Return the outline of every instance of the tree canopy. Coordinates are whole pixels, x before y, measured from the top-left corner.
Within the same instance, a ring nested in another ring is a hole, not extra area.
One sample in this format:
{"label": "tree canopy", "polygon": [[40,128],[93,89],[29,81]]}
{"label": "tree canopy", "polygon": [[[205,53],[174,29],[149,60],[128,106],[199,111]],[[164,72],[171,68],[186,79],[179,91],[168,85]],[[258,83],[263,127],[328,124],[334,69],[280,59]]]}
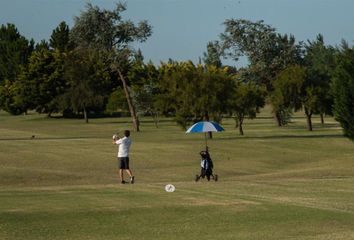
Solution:
{"label": "tree canopy", "polygon": [[334,74],[333,89],[334,97],[334,113],[336,120],[340,123],[343,128],[344,134],[349,138],[354,141],[354,48],[347,48],[342,49],[341,53],[337,57],[337,63],[336,68]]}
{"label": "tree canopy", "polygon": [[[275,28],[261,21],[253,21],[242,19],[229,19],[224,22],[225,29],[218,40],[208,42],[204,53],[198,64],[188,61],[177,61],[171,60],[155,65],[151,62],[145,63],[142,51],[132,46],[145,41],[152,35],[152,26],[146,21],[134,22],[125,18],[126,4],[117,3],[113,10],[102,9],[89,3],[79,15],[75,17],[71,30],[63,20],[53,31],[49,40],[43,39],[37,43],[22,36],[13,24],[1,25],[0,32],[0,108],[13,114],[20,114],[32,110],[50,115],[58,112],[64,116],[83,115],[87,123],[90,114],[112,113],[118,111],[130,113],[135,131],[139,131],[139,114],[152,115],[157,128],[159,115],[173,116],[176,122],[184,129],[192,123],[201,120],[213,120],[219,122],[225,117],[234,117],[242,135],[244,118],[254,118],[264,104],[270,104],[275,118],[279,126],[289,123],[294,111],[303,111],[307,119],[308,130],[312,130],[312,114],[319,114],[323,123],[324,116],[334,113],[337,120],[341,122],[346,135],[352,138],[352,116],[347,112],[352,112],[351,80],[352,68],[352,50],[346,42],[342,42],[341,48],[326,45],[321,34],[305,43],[296,41],[293,35],[278,33]],[[222,65],[221,57],[227,57],[236,61],[245,56],[249,61],[248,66],[239,69],[235,67]]]}
{"label": "tree canopy", "polygon": [[130,45],[134,41],[144,42],[151,34],[151,26],[145,21],[140,21],[136,26],[132,21],[123,19],[122,12],[126,10],[125,4],[121,3],[117,3],[114,10],[101,9],[88,3],[86,7],[86,11],[83,11],[79,17],[75,17],[75,23],[71,33],[71,39],[76,46],[83,49],[92,48],[99,51],[105,55],[105,63],[109,66],[112,73],[116,72],[121,81],[131,115],[134,129],[139,132],[139,123],[126,78],[126,73],[128,72],[134,52]]}

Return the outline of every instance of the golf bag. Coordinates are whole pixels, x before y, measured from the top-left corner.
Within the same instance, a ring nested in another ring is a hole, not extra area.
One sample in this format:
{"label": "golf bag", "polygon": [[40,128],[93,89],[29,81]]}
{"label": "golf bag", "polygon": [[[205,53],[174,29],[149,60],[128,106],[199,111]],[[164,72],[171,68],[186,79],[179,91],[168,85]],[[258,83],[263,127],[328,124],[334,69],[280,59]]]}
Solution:
{"label": "golf bag", "polygon": [[213,162],[208,151],[202,151],[200,152],[201,158],[201,170],[200,175],[196,175],[195,181],[199,181],[200,178],[204,178],[203,179],[206,177],[209,182],[210,180],[211,176],[213,180],[217,181],[218,179],[218,175],[214,175],[213,172]]}

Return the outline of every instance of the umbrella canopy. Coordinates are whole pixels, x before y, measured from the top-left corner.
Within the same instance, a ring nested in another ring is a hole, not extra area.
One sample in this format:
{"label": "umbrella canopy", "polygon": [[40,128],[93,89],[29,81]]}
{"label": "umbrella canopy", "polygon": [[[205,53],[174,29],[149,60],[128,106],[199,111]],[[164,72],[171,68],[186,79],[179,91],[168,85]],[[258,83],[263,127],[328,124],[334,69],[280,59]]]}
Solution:
{"label": "umbrella canopy", "polygon": [[198,122],[191,126],[186,132],[187,133],[192,133],[209,132],[217,132],[224,131],[224,128],[222,127],[218,124],[214,122],[210,121],[200,121],[202,122]]}
{"label": "umbrella canopy", "polygon": [[202,122],[198,122],[191,126],[186,132],[187,133],[205,133],[205,139],[206,151],[208,151],[207,140],[207,132],[219,132],[224,131],[224,128],[219,125],[218,123],[210,121],[200,121]]}

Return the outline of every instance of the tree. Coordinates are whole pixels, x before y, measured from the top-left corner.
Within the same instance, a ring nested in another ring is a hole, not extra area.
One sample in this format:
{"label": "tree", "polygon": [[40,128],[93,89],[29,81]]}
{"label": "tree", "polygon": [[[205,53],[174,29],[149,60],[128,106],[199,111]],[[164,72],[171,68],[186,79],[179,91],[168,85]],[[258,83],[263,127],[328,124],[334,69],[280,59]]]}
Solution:
{"label": "tree", "polygon": [[160,110],[156,103],[157,99],[157,95],[159,94],[160,90],[158,85],[158,81],[159,73],[155,66],[151,62],[145,65],[142,58],[138,56],[137,60],[130,70],[128,74],[128,79],[135,84],[132,85],[132,95],[134,103],[138,111],[152,116],[154,122],[156,127],[158,127],[159,118]]}
{"label": "tree", "polygon": [[195,66],[191,61],[186,62],[174,62],[163,64],[160,69],[161,78],[159,86],[160,90],[157,102],[165,112],[171,112],[175,115],[177,123],[184,129],[192,122],[196,122],[202,120],[208,120],[212,119],[218,122],[221,120],[222,113],[227,113],[228,100],[232,93],[233,84],[227,68],[220,68],[210,65],[205,66],[201,65]]}
{"label": "tree", "polygon": [[14,80],[20,71],[22,66],[27,63],[28,58],[33,50],[33,41],[29,42],[25,37],[21,36],[14,24],[8,24],[6,25],[1,25],[0,30],[0,84],[6,79],[10,81]]}
{"label": "tree", "polygon": [[59,112],[58,97],[66,91],[66,83],[63,76],[64,74],[64,63],[65,59],[64,54],[58,51],[50,51],[44,48],[33,52],[29,60],[28,66],[22,70],[15,83],[16,89],[16,98],[17,105],[22,106],[24,112],[30,109],[34,109],[40,113],[48,113],[49,117],[54,112]]}
{"label": "tree", "polygon": [[341,51],[337,58],[337,65],[334,74],[333,88],[334,98],[334,115],[336,119],[341,125],[343,129],[345,136],[354,141],[354,82],[354,48],[342,47]]}
{"label": "tree", "polygon": [[[301,45],[296,44],[294,36],[292,36],[277,34],[274,28],[266,24],[262,21],[253,22],[242,19],[229,19],[224,22],[225,30],[221,35],[221,44],[224,56],[230,57],[236,61],[242,56],[246,56],[250,63],[250,69],[257,78],[257,83],[265,85],[269,94],[273,89],[273,81],[277,74],[288,66],[301,63]],[[278,113],[278,109],[273,109],[277,123],[280,127],[282,122]]]}
{"label": "tree", "polygon": [[212,65],[217,67],[221,67],[222,65],[221,58],[220,60],[221,52],[220,47],[218,42],[217,41],[215,42],[209,42],[207,45],[207,52],[204,53],[204,57],[203,60],[206,65]]}
{"label": "tree", "polygon": [[50,45],[46,40],[42,39],[40,42],[35,45],[35,50],[37,51],[46,50],[50,50]]}
{"label": "tree", "polygon": [[69,27],[66,23],[65,21],[62,21],[57,28],[53,30],[49,43],[50,47],[54,49],[56,49],[62,52],[63,52],[69,49],[70,47],[70,39],[69,34],[70,32]]}
{"label": "tree", "polygon": [[233,91],[234,83],[228,67],[223,67],[219,68],[213,65],[207,65],[203,67],[202,65],[198,65],[198,69],[200,78],[200,83],[199,96],[197,100],[198,105],[201,113],[204,113],[204,120],[209,121],[209,117],[210,118],[217,122],[221,121],[223,113],[227,113],[229,106],[229,100],[234,93]]}
{"label": "tree", "polygon": [[160,94],[157,101],[160,108],[166,114],[173,114],[177,123],[184,129],[186,129],[190,122],[201,116],[195,116],[201,113],[195,114],[193,111],[192,106],[195,106],[195,104],[191,105],[192,101],[194,104],[198,95],[197,90],[193,85],[196,81],[195,80],[196,77],[195,66],[192,62],[179,62],[171,61],[168,63],[162,63],[159,71],[160,76],[160,80],[159,84],[161,93]]}
{"label": "tree", "polygon": [[270,95],[270,99],[274,108],[283,110],[285,114],[290,111],[296,111],[302,109],[302,103],[301,98],[302,90],[305,79],[305,70],[302,66],[294,65],[296,66],[291,66],[285,69],[278,74],[273,82],[274,89]]}
{"label": "tree", "polygon": [[6,111],[12,114],[17,115],[25,112],[27,107],[23,105],[21,101],[18,101],[21,99],[16,99],[16,94],[17,96],[18,89],[14,83],[6,79],[2,84],[0,87],[0,103],[1,103],[0,107],[1,107]]}
{"label": "tree", "polygon": [[308,41],[308,43],[305,47],[304,65],[306,68],[306,73],[307,77],[312,79],[313,82],[317,82],[318,88],[319,86],[318,93],[317,106],[316,113],[320,114],[322,125],[324,122],[324,114],[332,115],[333,95],[332,97],[330,83],[331,85],[332,76],[335,66],[335,55],[336,51],[334,47],[329,46],[325,46],[323,36],[319,34],[314,42]]}
{"label": "tree", "polygon": [[243,127],[244,117],[248,117],[251,119],[255,118],[257,113],[259,113],[261,107],[263,107],[265,103],[265,93],[266,93],[265,89],[253,83],[248,83],[244,82],[240,79],[236,80],[235,88],[235,92],[230,100],[230,106],[231,104],[230,111],[231,113],[235,114],[235,118],[239,131],[240,135],[244,135]]}
{"label": "tree", "polygon": [[69,102],[69,106],[65,105],[63,107],[68,107],[77,112],[82,112],[86,123],[88,123],[88,112],[91,111],[103,109],[103,105],[105,97],[108,98],[108,89],[110,85],[110,77],[109,73],[106,69],[104,64],[99,57],[99,52],[88,49],[78,49],[71,52],[67,58],[65,68],[65,78],[69,86],[64,96],[63,103]]}
{"label": "tree", "polygon": [[321,96],[322,90],[321,81],[318,81],[318,79],[310,77],[306,74],[306,68],[296,65],[286,68],[280,73],[279,73],[274,83],[275,90],[273,96],[272,96],[280,106],[294,109],[296,111],[303,109],[305,113],[307,121],[307,127],[309,131],[313,131],[312,122],[312,115],[318,111],[319,100]]}
{"label": "tree", "polygon": [[106,10],[102,10],[90,4],[87,4],[86,11],[83,11],[79,17],[75,17],[75,22],[71,34],[72,40],[78,48],[93,48],[105,53],[107,56],[107,64],[109,64],[112,72],[116,72],[121,81],[126,96],[134,127],[136,131],[139,131],[139,124],[134,106],[130,95],[129,86],[126,77],[130,64],[130,61],[134,51],[130,47],[130,43],[135,41],[144,42],[151,34],[151,28],[147,21],[141,21],[136,25],[129,20],[123,20],[122,12],[126,10],[126,6],[122,3],[118,3],[113,11]]}
{"label": "tree", "polygon": [[333,102],[330,89],[331,75],[335,65],[334,61],[335,49],[324,45],[323,37],[319,34],[315,42],[308,41],[308,43],[305,47],[305,52],[304,59],[302,63],[303,66],[297,65],[291,66],[285,69],[278,74],[273,82],[274,91],[271,93],[270,97],[273,107],[277,109],[283,109],[289,111],[292,109],[296,111],[303,109],[305,113],[307,121],[307,127],[309,131],[313,131],[312,122],[312,115],[317,113],[321,115],[322,123],[323,121],[323,114],[331,114],[332,102]]}
{"label": "tree", "polygon": [[0,30],[0,108],[3,108],[4,110],[13,114],[19,114],[23,112],[23,107],[15,103],[15,97],[17,90],[15,85],[14,87],[14,82],[20,73],[23,67],[25,67],[28,61],[28,58],[33,50],[34,46],[34,40],[29,41],[19,33],[17,29],[14,24],[8,24],[6,25],[1,25]]}
{"label": "tree", "polygon": [[121,87],[117,87],[110,95],[107,102],[106,107],[106,112],[110,113],[110,114],[114,113],[118,111],[129,111],[129,108],[128,108],[126,99],[125,94],[122,88]]}

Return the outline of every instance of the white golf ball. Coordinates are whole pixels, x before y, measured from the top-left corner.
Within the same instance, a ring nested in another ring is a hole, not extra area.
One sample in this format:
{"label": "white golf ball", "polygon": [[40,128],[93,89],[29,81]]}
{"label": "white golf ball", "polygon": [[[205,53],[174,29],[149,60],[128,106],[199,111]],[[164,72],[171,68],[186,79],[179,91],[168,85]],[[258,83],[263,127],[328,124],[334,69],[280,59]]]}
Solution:
{"label": "white golf ball", "polygon": [[167,184],[165,187],[165,191],[168,192],[174,192],[175,190],[175,186],[171,184]]}

